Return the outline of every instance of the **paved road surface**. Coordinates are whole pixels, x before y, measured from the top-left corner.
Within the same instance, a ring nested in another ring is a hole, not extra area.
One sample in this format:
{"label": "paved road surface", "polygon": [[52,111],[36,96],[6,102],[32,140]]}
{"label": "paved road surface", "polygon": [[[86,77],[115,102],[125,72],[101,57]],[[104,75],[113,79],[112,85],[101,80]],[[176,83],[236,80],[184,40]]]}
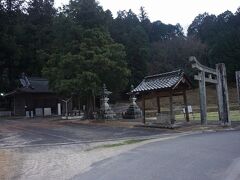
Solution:
{"label": "paved road surface", "polygon": [[94,165],[91,170],[83,174],[74,177],[73,179],[86,180],[164,180],[240,180],[240,131],[230,131],[228,132],[210,133],[185,136],[174,139],[152,143],[143,146],[129,152],[98,163]]}
{"label": "paved road surface", "polygon": [[114,127],[99,125],[86,125],[82,124],[60,123],[58,121],[44,120],[39,119],[27,120],[0,120],[0,148],[22,147],[29,146],[49,145],[66,144],[78,144],[87,142],[98,141],[102,141],[110,139],[116,140],[120,138],[125,138],[147,136],[158,135],[163,133],[167,130],[154,129],[134,128]]}

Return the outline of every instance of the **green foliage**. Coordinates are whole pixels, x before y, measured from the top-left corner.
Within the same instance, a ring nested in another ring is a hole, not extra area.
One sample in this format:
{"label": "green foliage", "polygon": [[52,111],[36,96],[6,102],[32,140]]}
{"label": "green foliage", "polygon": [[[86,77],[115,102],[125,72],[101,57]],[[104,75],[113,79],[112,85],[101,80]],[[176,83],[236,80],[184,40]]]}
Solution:
{"label": "green foliage", "polygon": [[184,36],[182,27],[178,25],[165,24],[160,21],[151,22],[145,9],[141,7],[138,15],[131,10],[119,11],[117,18],[113,19],[111,11],[103,9],[96,0],[71,0],[69,4],[58,10],[54,9],[54,0],[0,0],[0,91],[9,91],[16,87],[15,80],[21,72],[35,76],[45,76],[49,78],[51,87],[56,91],[63,95],[80,94],[88,96],[95,96],[104,82],[114,94],[126,91],[131,84],[137,85],[145,75],[169,71],[181,68],[191,74],[188,62],[188,57],[194,55],[204,64],[214,67],[216,63],[225,62],[231,81],[234,77],[234,71],[240,69],[240,53],[240,9],[234,14],[228,11],[217,16],[204,13],[196,17],[188,29],[188,37]]}
{"label": "green foliage", "polygon": [[23,51],[23,47],[19,44],[19,38],[18,38],[22,33],[22,29],[21,24],[23,20],[23,13],[21,12],[22,2],[22,1],[13,0],[11,1],[1,1],[0,4],[0,40],[0,85],[1,83],[0,90],[1,92],[5,92],[11,89],[15,82],[15,73],[19,72],[18,68],[20,64]]}
{"label": "green foliage", "polygon": [[231,11],[226,11],[218,16],[210,15],[206,13],[198,15],[190,26],[188,30],[188,35],[192,37],[196,37],[208,46],[208,64],[214,68],[216,63],[225,63],[227,68],[227,72],[230,80],[234,82],[235,75],[235,71],[240,70],[240,65],[239,61],[240,57],[240,16],[238,10],[234,15]]}
{"label": "green foliage", "polygon": [[[153,57],[158,58],[153,54],[157,52],[151,50],[153,44],[162,43],[165,41],[170,41],[175,38],[183,38],[183,31],[180,25],[178,23],[176,26],[164,24],[158,21],[152,23],[148,18],[147,13],[143,7],[141,7],[139,16],[132,12],[132,10],[126,11],[119,11],[116,19],[115,19],[110,27],[110,31],[113,38],[116,42],[123,44],[126,48],[128,66],[132,72],[132,76],[130,81],[130,85],[131,84],[137,85],[141,81],[143,77],[152,72],[153,71],[148,71],[148,64],[153,61],[160,62],[159,59],[152,60]],[[163,46],[163,50],[167,50]],[[158,73],[161,71],[159,68]]]}
{"label": "green foliage", "polygon": [[1,48],[0,55],[1,60],[0,67],[1,76],[0,83],[1,83],[0,90],[5,92],[11,90],[16,86],[15,81],[21,72],[26,72],[27,74],[40,76],[42,68],[46,61],[45,54],[49,49],[51,41],[51,24],[53,20],[55,14],[55,10],[53,7],[53,0],[34,0],[27,2],[27,3],[21,0],[7,0],[0,2],[0,44]]}
{"label": "green foliage", "polygon": [[94,94],[96,95],[103,83],[107,84],[109,88],[115,92],[121,91],[126,85],[130,74],[125,61],[125,54],[123,46],[118,44],[114,43],[110,37],[109,34],[100,29],[95,28],[93,29],[87,29],[82,31],[83,35],[79,39],[79,43],[73,40],[71,46],[75,46],[78,44],[77,48],[73,51],[71,51],[66,54],[58,53],[51,55],[51,56],[46,66],[43,70],[43,74],[49,78],[51,87],[56,91],[62,94],[70,96],[72,93],[77,94],[91,95]]}
{"label": "green foliage", "polygon": [[155,74],[167,72],[178,69],[183,69],[187,74],[192,75],[194,74],[188,60],[189,57],[193,55],[197,57],[197,59],[201,59],[205,64],[208,60],[207,47],[197,39],[191,38],[185,39],[187,38],[175,38],[171,40],[153,43],[151,47],[153,56],[152,56],[151,60],[148,64],[148,72],[151,74]]}
{"label": "green foliage", "polygon": [[96,0],[70,0],[70,2],[66,9],[65,8],[67,16],[70,18],[75,22],[80,25],[87,28],[106,27],[109,21],[112,17],[111,13],[108,11],[105,12]]}

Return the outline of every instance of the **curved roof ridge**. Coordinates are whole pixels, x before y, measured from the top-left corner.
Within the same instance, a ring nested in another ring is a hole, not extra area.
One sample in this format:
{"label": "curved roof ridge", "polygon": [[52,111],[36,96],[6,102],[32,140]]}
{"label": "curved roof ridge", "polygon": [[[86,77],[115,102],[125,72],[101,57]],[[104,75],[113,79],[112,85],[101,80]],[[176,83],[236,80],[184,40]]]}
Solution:
{"label": "curved roof ridge", "polygon": [[174,71],[163,73],[152,75],[150,75],[143,78],[145,79],[152,78],[162,76],[167,76],[178,73],[182,73],[183,75],[183,70],[181,69],[179,69]]}
{"label": "curved roof ridge", "polygon": [[[189,80],[186,75],[185,75],[183,70],[179,69],[180,70],[177,70],[165,73],[153,75],[151,76],[146,76],[138,86],[130,92],[136,93],[137,92],[150,91],[163,90],[161,89],[175,88],[175,86],[178,86],[182,79],[183,78],[185,78],[188,82]],[[188,86],[191,86],[191,83],[189,83],[190,85]]]}

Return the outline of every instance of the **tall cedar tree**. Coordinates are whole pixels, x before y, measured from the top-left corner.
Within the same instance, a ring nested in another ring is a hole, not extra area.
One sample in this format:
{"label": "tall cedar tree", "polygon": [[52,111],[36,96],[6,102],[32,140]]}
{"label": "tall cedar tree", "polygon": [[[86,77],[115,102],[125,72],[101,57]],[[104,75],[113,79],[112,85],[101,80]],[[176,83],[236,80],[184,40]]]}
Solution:
{"label": "tall cedar tree", "polygon": [[78,1],[71,1],[69,6],[59,16],[54,25],[58,28],[54,28],[55,34],[54,44],[56,43],[61,49],[55,49],[55,52],[49,55],[47,63],[43,70],[43,75],[49,78],[51,88],[64,96],[70,96],[74,95],[83,96],[86,98],[87,108],[88,115],[91,117],[93,109],[93,100],[94,96],[98,95],[103,83],[107,84],[108,88],[116,93],[124,89],[127,84],[130,73],[127,67],[124,47],[120,44],[115,43],[110,36],[110,35],[106,30],[106,24],[102,24],[103,20],[108,14],[102,10],[102,8],[94,1]]}

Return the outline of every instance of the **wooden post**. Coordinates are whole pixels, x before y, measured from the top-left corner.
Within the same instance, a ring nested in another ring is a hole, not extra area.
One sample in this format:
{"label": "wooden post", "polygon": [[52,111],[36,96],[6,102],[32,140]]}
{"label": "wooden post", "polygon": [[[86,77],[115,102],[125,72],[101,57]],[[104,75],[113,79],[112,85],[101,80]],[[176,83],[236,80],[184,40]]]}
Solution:
{"label": "wooden post", "polygon": [[217,76],[218,84],[218,90],[219,94],[218,98],[219,104],[219,109],[220,119],[223,125],[230,125],[231,123],[230,119],[229,118],[229,102],[228,91],[227,82],[226,71],[225,64],[221,63],[217,64],[216,65]]}
{"label": "wooden post", "polygon": [[96,108],[96,99],[94,94],[93,96],[93,112],[95,112]]}
{"label": "wooden post", "polygon": [[218,112],[219,122],[221,122],[221,118],[220,107],[222,106],[221,102],[222,104],[220,90],[219,85],[217,82],[216,86],[217,98]]}
{"label": "wooden post", "polygon": [[145,125],[146,121],[145,108],[145,99],[143,95],[142,99],[142,103],[143,113],[143,122]]}
{"label": "wooden post", "polygon": [[207,109],[206,96],[206,92],[205,77],[205,72],[203,71],[201,72],[199,72],[199,77],[200,75],[201,79],[199,82],[199,89],[200,101],[200,105],[201,123],[203,125],[207,125]]}
{"label": "wooden post", "polygon": [[13,114],[15,117],[16,113],[16,99],[14,94],[13,100],[14,102],[13,101],[14,106],[13,109]]}
{"label": "wooden post", "polygon": [[[229,104],[228,91],[227,84],[226,69],[224,63],[216,64],[216,69],[213,69],[200,64],[196,59],[195,57],[190,57],[189,59],[192,64],[192,68],[196,69],[200,72],[198,76],[194,76],[194,80],[199,80],[200,98],[201,116],[201,120],[202,124],[205,124],[206,116],[206,93],[205,82],[217,84],[217,91],[218,107],[219,119],[223,125],[230,125],[229,114]],[[205,73],[207,73],[209,77],[205,77]],[[240,83],[239,81],[236,83]],[[239,100],[240,102],[240,97]]]}
{"label": "wooden post", "polygon": [[96,107],[95,94],[93,89],[92,91],[92,96],[93,100],[92,98],[93,102],[93,112],[95,112]]}
{"label": "wooden post", "polygon": [[170,107],[169,105],[170,109],[170,116],[171,124],[175,123],[174,122],[173,113],[173,99],[172,92],[171,92],[169,97],[169,101],[170,105],[169,103]]}
{"label": "wooden post", "polygon": [[189,118],[188,105],[187,100],[186,91],[184,91],[183,94],[184,101],[185,111],[186,117],[186,121],[189,122]]}
{"label": "wooden post", "polygon": [[240,71],[236,71],[236,83],[237,89],[238,101],[239,106],[240,104]]}
{"label": "wooden post", "polygon": [[77,100],[78,98],[78,110],[82,109],[81,108],[80,101],[80,96],[79,94]]}
{"label": "wooden post", "polygon": [[161,97],[157,96],[157,104],[158,110],[157,108],[159,114],[161,111],[160,102],[160,98]]}

